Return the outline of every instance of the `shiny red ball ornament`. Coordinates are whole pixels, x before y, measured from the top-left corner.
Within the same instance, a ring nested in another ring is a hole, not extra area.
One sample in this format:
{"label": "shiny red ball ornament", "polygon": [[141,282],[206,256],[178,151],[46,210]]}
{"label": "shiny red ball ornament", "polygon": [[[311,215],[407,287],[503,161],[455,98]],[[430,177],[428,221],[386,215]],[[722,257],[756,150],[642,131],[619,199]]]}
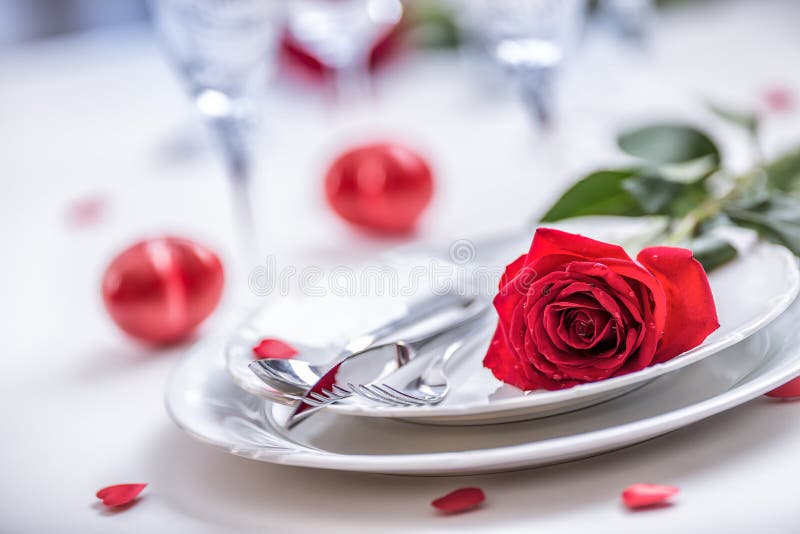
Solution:
{"label": "shiny red ball ornament", "polygon": [[328,202],[335,212],[351,224],[373,231],[392,234],[407,233],[414,228],[420,216],[428,205],[433,195],[433,174],[425,159],[410,149],[395,144],[384,143],[361,146],[347,151],[337,158],[328,170],[325,179],[325,191]]}
{"label": "shiny red ball ornament", "polygon": [[114,321],[123,331],[140,340],[160,345],[172,343],[185,338],[214,310],[221,298],[224,280],[222,264],[216,255],[208,248],[186,239],[167,237],[147,240],[135,244],[121,252],[111,263],[103,276],[102,289],[105,306]]}

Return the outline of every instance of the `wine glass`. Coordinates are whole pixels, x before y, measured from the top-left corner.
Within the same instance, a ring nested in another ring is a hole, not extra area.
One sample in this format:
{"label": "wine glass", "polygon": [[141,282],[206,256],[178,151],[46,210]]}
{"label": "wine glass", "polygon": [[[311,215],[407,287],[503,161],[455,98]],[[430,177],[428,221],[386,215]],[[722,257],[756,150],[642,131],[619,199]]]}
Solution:
{"label": "wine glass", "polygon": [[288,25],[294,39],[316,58],[334,72],[337,94],[340,98],[365,94],[369,88],[369,61],[372,47],[399,22],[403,12],[403,6],[399,0],[291,0],[288,6]]}
{"label": "wine glass", "polygon": [[250,96],[263,77],[274,55],[281,26],[284,20],[284,2],[277,0],[150,0],[151,12],[165,52],[187,89],[196,107],[218,141],[232,188],[235,212],[244,253],[252,260],[258,255],[249,192],[251,177],[251,162],[246,133],[255,118],[254,105]]}
{"label": "wine glass", "polygon": [[554,85],[556,73],[566,54],[574,43],[581,27],[585,9],[585,0],[462,0],[463,12],[473,33],[477,33],[487,51],[511,76],[517,86],[524,104],[536,123],[545,127],[552,121],[554,105]]}

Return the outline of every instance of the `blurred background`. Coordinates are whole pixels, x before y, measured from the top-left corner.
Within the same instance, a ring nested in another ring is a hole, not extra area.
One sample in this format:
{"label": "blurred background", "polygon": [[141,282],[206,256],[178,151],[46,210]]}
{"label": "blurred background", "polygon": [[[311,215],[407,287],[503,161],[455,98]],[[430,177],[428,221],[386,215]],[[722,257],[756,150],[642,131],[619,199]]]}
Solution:
{"label": "blurred background", "polygon": [[122,0],[111,2],[100,0],[3,0],[0,4],[0,9],[4,14],[0,21],[0,44],[7,44],[32,40],[109,25],[128,23],[145,19],[147,15],[145,2],[141,0]]}
{"label": "blurred background", "polygon": [[[9,280],[37,278],[36,288],[11,287],[29,307],[31,291],[71,291],[82,300],[96,293],[97,282],[108,261],[126,245],[149,236],[176,234],[198,239],[219,253],[241,283],[271,254],[287,265],[353,263],[409,243],[424,245],[487,235],[530,223],[577,177],[596,168],[626,161],[615,145],[615,136],[624,126],[660,119],[697,124],[719,138],[731,168],[746,169],[753,156],[749,141],[708,110],[708,100],[766,116],[761,133],[766,157],[780,153],[798,139],[798,122],[793,118],[798,69],[800,3],[790,0],[404,0],[152,0],[0,0],[0,89],[3,238],[12,252],[29,261],[6,265]],[[42,257],[64,261],[59,273],[50,273]],[[32,238],[49,245],[32,250]]]}

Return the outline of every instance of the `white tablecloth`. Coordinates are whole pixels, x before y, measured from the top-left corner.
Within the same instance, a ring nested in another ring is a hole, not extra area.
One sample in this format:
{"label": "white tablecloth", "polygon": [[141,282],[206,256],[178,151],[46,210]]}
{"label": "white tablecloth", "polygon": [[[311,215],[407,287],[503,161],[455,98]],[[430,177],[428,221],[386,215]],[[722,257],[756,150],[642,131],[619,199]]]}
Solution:
{"label": "white tablecloth", "polygon": [[[110,324],[100,302],[99,279],[108,260],[124,245],[142,236],[171,233],[194,236],[218,250],[231,265],[235,249],[226,185],[179,87],[143,28],[125,28],[0,50],[0,233],[2,237],[0,407],[0,474],[0,532],[89,532],[343,531],[650,532],[797,532],[799,516],[795,483],[800,475],[800,404],[759,400],[662,438],[604,456],[536,470],[476,477],[412,478],[316,471],[262,464],[227,455],[190,439],[168,421],[161,393],[169,370],[186,347],[154,352],[129,341]],[[598,35],[591,36],[565,76],[561,94],[561,124],[548,138],[533,133],[517,102],[446,53],[409,57],[390,67],[379,81],[377,103],[352,115],[329,109],[315,93],[281,84],[269,94],[257,147],[259,166],[256,193],[264,245],[284,266],[370,257],[397,244],[353,235],[324,208],[319,180],[328,158],[353,141],[381,137],[409,142],[427,154],[436,167],[440,188],[417,240],[440,242],[514,226],[545,205],[578,173],[621,158],[613,149],[613,132],[647,118],[687,118],[720,135],[727,160],[740,169],[748,162],[747,139],[710,115],[702,105],[706,97],[735,105],[754,105],[764,89],[777,84],[800,90],[800,2],[707,2],[664,13],[648,49],[628,50]],[[683,489],[674,507],[630,514],[620,504],[619,491],[639,480],[673,484]],[[481,510],[453,517],[437,516],[429,500],[465,484],[482,486],[489,499]],[[141,502],[121,513],[108,512],[94,500],[94,491],[110,483],[149,482]],[[770,118],[764,132],[766,153],[773,155],[800,139],[798,114]],[[77,200],[95,197],[106,198],[107,210],[99,225],[70,225],[68,212]]]}

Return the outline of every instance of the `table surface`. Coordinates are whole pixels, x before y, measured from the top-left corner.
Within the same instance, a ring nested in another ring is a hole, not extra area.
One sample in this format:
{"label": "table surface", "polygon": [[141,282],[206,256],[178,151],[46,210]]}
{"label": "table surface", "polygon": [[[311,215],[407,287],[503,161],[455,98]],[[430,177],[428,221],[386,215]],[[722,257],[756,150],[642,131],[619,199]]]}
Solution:
{"label": "table surface", "polygon": [[[1,286],[0,449],[0,530],[7,532],[78,532],[359,531],[604,532],[692,532],[711,527],[714,532],[797,532],[796,481],[800,474],[800,404],[758,400],[666,436],[600,457],[540,469],[475,477],[413,478],[307,470],[259,463],[234,457],[192,440],[170,422],[162,404],[167,373],[187,347],[152,352],[126,339],[109,323],[99,297],[99,278],[110,257],[131,240],[167,232],[196,237],[219,251],[231,266],[236,253],[232,216],[221,169],[174,78],[162,62],[148,32],[141,27],[109,30],[0,50],[0,162],[3,170],[0,221],[3,255]],[[322,264],[370,258],[398,244],[353,234],[324,209],[319,180],[327,161],[343,146],[363,139],[390,138],[416,145],[434,162],[439,182],[436,200],[415,240],[437,243],[512,227],[549,202],[577,173],[621,160],[613,147],[613,134],[622,127],[651,118],[684,118],[700,124],[722,138],[726,160],[741,169],[749,158],[745,137],[713,117],[702,105],[705,98],[752,107],[766,88],[778,85],[800,90],[800,2],[770,0],[698,3],[663,13],[646,48],[628,48],[598,33],[591,34],[562,79],[559,126],[545,137],[533,131],[515,98],[470,63],[445,52],[402,58],[377,80],[377,100],[350,112],[332,109],[316,90],[279,82],[264,101],[264,122],[257,136],[258,179],[254,189],[263,244],[282,266]],[[683,490],[673,507],[637,513],[627,512],[619,502],[620,489],[642,480],[677,485]],[[453,517],[437,516],[428,502],[456,487],[480,485],[489,497],[481,510]],[[95,491],[108,484],[140,481],[150,484],[140,502],[122,513],[107,511],[93,499]],[[789,114],[768,119],[764,131],[764,150],[771,156],[800,140],[800,119]],[[106,207],[98,223],[78,225],[69,218],[77,203],[96,199]],[[244,294],[246,288],[233,282],[230,294]],[[235,308],[230,295],[219,314]]]}

